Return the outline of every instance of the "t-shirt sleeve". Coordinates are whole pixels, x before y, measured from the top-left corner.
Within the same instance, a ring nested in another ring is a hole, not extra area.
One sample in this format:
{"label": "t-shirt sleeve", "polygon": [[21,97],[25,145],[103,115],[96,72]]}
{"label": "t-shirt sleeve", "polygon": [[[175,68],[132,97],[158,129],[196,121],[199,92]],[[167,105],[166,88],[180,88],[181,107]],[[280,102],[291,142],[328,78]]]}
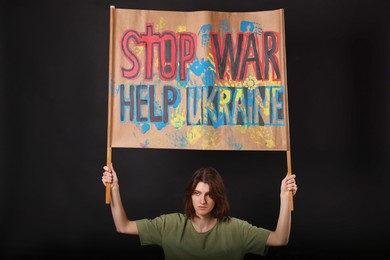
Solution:
{"label": "t-shirt sleeve", "polygon": [[264,256],[266,255],[268,251],[268,247],[266,244],[268,238],[271,232],[271,231],[266,229],[254,226],[245,221],[240,221],[240,227],[242,238],[246,252],[260,255]]}
{"label": "t-shirt sleeve", "polygon": [[137,220],[136,223],[139,235],[141,245],[149,245],[153,244],[161,246],[162,242],[162,236],[165,225],[166,219],[165,215],[164,215],[151,219],[145,219]]}

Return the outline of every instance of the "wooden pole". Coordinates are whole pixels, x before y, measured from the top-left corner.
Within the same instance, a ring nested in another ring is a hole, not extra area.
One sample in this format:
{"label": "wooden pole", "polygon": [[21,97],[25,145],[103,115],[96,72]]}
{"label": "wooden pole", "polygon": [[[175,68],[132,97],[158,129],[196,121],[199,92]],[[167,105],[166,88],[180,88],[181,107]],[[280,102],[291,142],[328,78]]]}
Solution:
{"label": "wooden pole", "polygon": [[[106,187],[106,191],[105,202],[106,204],[110,204],[111,198],[111,185],[107,184]],[[107,147],[107,166],[111,167],[112,165],[111,156],[111,152],[112,148],[111,147]]]}
{"label": "wooden pole", "polygon": [[[112,128],[112,103],[111,86],[113,79],[112,77],[113,63],[114,54],[112,53],[113,49],[113,45],[114,23],[114,16],[115,6],[110,6],[110,28],[109,51],[109,62],[108,97],[108,111],[107,134],[107,157],[106,164],[108,167],[112,167],[112,146],[111,142],[112,134],[111,132]],[[111,198],[111,185],[106,185],[106,191],[105,202],[106,204],[110,204]]]}
{"label": "wooden pole", "polygon": [[[289,149],[286,153],[287,157],[287,161],[288,175],[291,175],[292,174],[291,157],[291,152]],[[293,211],[294,209],[293,199],[293,195],[292,190],[289,194],[289,201],[290,211]]]}
{"label": "wooden pole", "polygon": [[[285,98],[286,128],[287,150],[286,149],[287,165],[287,174],[290,175],[292,174],[291,154],[290,139],[289,113],[288,106],[288,99],[287,78],[287,71],[286,56],[285,31],[285,27],[284,10],[282,10],[281,19],[281,28],[283,39],[283,56],[282,60],[283,64],[283,70],[284,70],[282,75],[284,75],[283,79],[283,83],[285,88]],[[289,200],[290,210],[292,211],[294,210],[293,199],[293,194],[291,191],[289,195]]]}

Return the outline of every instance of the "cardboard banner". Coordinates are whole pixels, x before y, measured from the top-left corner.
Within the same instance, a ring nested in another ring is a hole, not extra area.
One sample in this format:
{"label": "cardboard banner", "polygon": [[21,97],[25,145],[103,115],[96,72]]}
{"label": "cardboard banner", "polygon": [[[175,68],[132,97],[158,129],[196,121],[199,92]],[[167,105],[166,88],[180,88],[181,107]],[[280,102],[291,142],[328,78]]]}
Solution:
{"label": "cardboard banner", "polygon": [[288,115],[284,29],[284,10],[240,13],[212,12],[208,11],[186,12],[156,11],[119,9],[112,8],[111,15],[109,114],[109,147],[228,150],[289,150],[288,129]]}

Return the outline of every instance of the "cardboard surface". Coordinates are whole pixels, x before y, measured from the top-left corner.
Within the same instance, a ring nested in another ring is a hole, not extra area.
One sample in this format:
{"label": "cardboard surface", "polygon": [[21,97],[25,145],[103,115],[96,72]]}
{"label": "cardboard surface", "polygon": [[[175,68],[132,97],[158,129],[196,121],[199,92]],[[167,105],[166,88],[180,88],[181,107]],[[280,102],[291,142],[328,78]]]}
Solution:
{"label": "cardboard surface", "polygon": [[283,10],[241,13],[211,12],[207,11],[187,12],[155,11],[122,9],[115,9],[111,12],[113,25],[112,31],[109,102],[110,123],[109,142],[114,147],[125,147],[214,150],[289,150],[288,131],[287,86],[286,82]]}

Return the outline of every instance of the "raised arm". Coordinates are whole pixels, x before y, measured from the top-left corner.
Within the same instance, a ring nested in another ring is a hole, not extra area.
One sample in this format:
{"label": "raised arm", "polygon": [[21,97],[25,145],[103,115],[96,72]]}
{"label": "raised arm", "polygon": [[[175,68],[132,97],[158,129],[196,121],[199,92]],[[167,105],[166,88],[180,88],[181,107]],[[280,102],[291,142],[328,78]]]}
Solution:
{"label": "raised arm", "polygon": [[287,245],[289,240],[291,225],[291,213],[289,205],[289,194],[291,190],[294,196],[297,191],[297,185],[295,179],[296,175],[291,175],[285,177],[282,181],[281,185],[280,202],[280,210],[276,230],[270,233],[266,244],[269,246],[280,246]]}
{"label": "raised arm", "polygon": [[104,172],[102,177],[102,181],[105,186],[110,184],[111,188],[111,210],[113,218],[117,232],[136,235],[138,234],[137,226],[135,222],[128,219],[122,203],[119,188],[119,184],[117,176],[115,171],[113,167],[104,166]]}

